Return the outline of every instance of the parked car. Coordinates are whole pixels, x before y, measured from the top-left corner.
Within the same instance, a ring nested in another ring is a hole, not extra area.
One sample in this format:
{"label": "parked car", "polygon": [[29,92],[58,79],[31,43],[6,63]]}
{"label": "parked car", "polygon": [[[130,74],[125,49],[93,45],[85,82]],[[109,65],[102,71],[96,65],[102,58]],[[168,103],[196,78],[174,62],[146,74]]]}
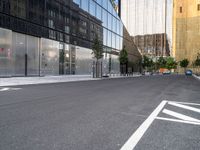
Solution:
{"label": "parked car", "polygon": [[192,70],[186,70],[185,75],[188,76],[192,76],[193,73]]}
{"label": "parked car", "polygon": [[170,75],[172,73],[168,70],[167,70],[163,72],[163,75]]}

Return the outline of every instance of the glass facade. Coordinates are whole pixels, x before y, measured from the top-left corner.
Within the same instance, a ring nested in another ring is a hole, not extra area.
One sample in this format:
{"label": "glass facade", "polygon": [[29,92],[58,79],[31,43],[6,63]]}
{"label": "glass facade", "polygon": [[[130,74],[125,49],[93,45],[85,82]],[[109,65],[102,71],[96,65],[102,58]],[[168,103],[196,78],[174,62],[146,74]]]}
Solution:
{"label": "glass facade", "polygon": [[[119,37],[123,37],[123,25],[117,13],[114,9],[112,5],[110,0],[73,0],[73,2],[77,4],[82,9],[94,16],[99,20],[101,21],[101,25],[103,26],[103,32],[104,32],[103,36],[104,46],[106,46],[114,49],[121,50],[117,45],[116,41],[117,39],[119,40],[123,40],[123,39]],[[104,41],[109,40],[107,43]],[[106,33],[108,33],[108,39]],[[120,41],[118,42],[122,43]],[[83,5],[80,5],[81,4]]]}
{"label": "glass facade", "polygon": [[4,29],[0,28],[0,76],[8,76],[12,74],[13,73],[12,64],[13,66],[12,52],[12,48],[11,50],[12,44],[12,32],[9,30]]}
{"label": "glass facade", "polygon": [[[0,76],[25,76],[42,75],[75,74],[91,74],[92,69],[92,59],[91,50],[96,33],[103,45],[104,51],[109,54],[109,59],[108,63],[111,63],[108,72],[111,72],[112,63],[118,64],[120,63],[115,63],[114,58],[117,58],[125,43],[133,44],[131,39],[124,36],[124,27],[117,13],[113,7],[110,0],[59,0],[55,1],[49,0],[1,0],[0,3],[0,50]],[[140,55],[135,47],[129,49],[135,53],[139,57],[133,61],[137,61],[140,59]]]}

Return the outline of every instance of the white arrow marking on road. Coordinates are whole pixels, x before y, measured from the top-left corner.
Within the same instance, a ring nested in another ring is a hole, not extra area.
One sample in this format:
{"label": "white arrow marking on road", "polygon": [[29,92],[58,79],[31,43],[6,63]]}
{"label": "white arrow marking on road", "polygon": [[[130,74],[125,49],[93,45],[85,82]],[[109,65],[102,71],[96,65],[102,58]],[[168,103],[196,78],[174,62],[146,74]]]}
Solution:
{"label": "white arrow marking on road", "polygon": [[200,113],[200,109],[195,108],[190,106],[187,106],[185,105],[172,102],[168,102],[168,104],[174,106],[186,109],[196,112]]}
{"label": "white arrow marking on road", "polygon": [[200,120],[193,118],[192,117],[181,114],[167,109],[164,109],[162,112],[166,114],[180,119],[188,121],[196,122],[200,122]]}

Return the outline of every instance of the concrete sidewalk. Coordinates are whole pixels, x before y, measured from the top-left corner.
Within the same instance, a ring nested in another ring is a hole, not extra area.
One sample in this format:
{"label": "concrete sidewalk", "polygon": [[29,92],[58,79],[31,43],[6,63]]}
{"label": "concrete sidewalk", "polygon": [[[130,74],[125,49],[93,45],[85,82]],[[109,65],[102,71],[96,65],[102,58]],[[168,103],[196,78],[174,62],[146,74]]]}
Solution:
{"label": "concrete sidewalk", "polygon": [[64,75],[62,76],[53,76],[35,77],[18,77],[4,78],[0,78],[0,87],[5,86],[14,86],[23,85],[40,84],[58,83],[67,82],[86,81],[97,80],[107,79],[118,78],[138,77],[141,75],[125,76],[112,76],[108,78],[92,78],[92,76],[90,75]]}

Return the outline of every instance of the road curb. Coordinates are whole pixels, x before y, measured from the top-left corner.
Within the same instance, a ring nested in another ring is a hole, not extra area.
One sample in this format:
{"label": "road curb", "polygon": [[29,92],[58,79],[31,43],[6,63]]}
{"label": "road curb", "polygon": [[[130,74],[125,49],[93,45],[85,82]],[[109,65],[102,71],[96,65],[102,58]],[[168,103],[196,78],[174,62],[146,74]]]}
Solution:
{"label": "road curb", "polygon": [[193,77],[198,80],[200,81],[200,77],[196,76],[198,75],[193,74]]}
{"label": "road curb", "polygon": [[110,79],[122,79],[131,78],[135,78],[142,77],[142,75],[138,75],[136,76],[122,76],[114,77],[102,78],[103,80]]}

